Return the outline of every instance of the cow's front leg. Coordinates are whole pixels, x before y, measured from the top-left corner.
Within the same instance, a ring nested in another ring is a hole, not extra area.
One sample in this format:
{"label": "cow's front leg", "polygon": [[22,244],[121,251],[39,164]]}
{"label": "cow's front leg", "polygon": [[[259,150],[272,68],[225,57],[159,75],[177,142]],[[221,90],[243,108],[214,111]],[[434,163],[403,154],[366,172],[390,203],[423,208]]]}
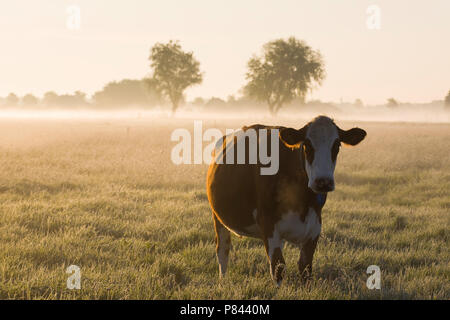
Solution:
{"label": "cow's front leg", "polygon": [[269,261],[272,278],[276,283],[278,287],[281,283],[284,275],[285,267],[285,262],[282,253],[283,246],[283,242],[278,232],[274,227],[271,232],[266,232],[263,238],[266,251]]}
{"label": "cow's front leg", "polygon": [[300,258],[298,262],[298,266],[301,277],[303,281],[308,279],[311,276],[312,272],[312,265],[313,257],[316,247],[319,236],[318,236],[314,239],[310,239],[305,243],[303,244],[300,255]]}

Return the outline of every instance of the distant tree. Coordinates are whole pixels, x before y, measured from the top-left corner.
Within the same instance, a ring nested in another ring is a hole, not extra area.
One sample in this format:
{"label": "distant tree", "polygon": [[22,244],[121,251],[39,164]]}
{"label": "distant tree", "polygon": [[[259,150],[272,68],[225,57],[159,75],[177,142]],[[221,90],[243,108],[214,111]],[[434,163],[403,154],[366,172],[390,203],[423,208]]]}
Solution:
{"label": "distant tree", "polygon": [[80,91],[76,91],[74,94],[65,94],[59,95],[54,92],[50,91],[45,93],[42,102],[44,106],[48,107],[69,108],[73,108],[84,107],[89,105],[86,99],[86,94]]}
{"label": "distant tree", "polygon": [[334,107],[333,103],[321,101],[320,99],[315,99],[317,100],[312,100],[308,101],[305,105],[315,107]]}
{"label": "distant tree", "polygon": [[244,107],[246,108],[250,106],[256,106],[260,107],[264,105],[265,102],[257,101],[253,98],[251,98],[243,88],[241,93],[243,94],[237,98],[235,104],[236,106],[240,107]]}
{"label": "distant tree", "polygon": [[57,101],[57,105],[58,107],[71,108],[75,108],[82,107],[87,105],[87,101],[85,99],[85,94],[78,91],[73,94],[74,95],[68,94],[59,95]]}
{"label": "distant tree", "polygon": [[360,108],[364,106],[364,105],[361,99],[356,99],[354,103],[354,106]]}
{"label": "distant tree", "polygon": [[192,102],[193,105],[198,106],[203,106],[205,103],[204,99],[200,97],[196,97]]}
{"label": "distant tree", "polygon": [[450,89],[446,97],[445,98],[444,103],[447,108],[450,108]]}
{"label": "distant tree", "polygon": [[74,95],[71,96],[74,105],[80,107],[88,105],[87,99],[85,93],[80,91],[75,91]]}
{"label": "distant tree", "polygon": [[390,108],[394,108],[398,106],[398,102],[393,98],[389,98],[387,101],[387,102],[386,106]]}
{"label": "distant tree", "polygon": [[32,107],[36,106],[39,102],[39,99],[33,95],[31,94],[26,94],[22,99],[22,105],[28,107]]}
{"label": "distant tree", "polygon": [[222,107],[226,105],[226,102],[222,99],[215,97],[213,97],[209,99],[205,104],[206,107]]}
{"label": "distant tree", "polygon": [[43,105],[47,107],[53,107],[57,105],[58,101],[58,96],[55,92],[51,91],[45,93],[43,98],[42,101]]}
{"label": "distant tree", "polygon": [[150,77],[151,78],[146,78],[142,80],[144,82],[146,89],[146,93],[149,101],[151,105],[162,104],[160,103],[165,103],[165,98],[164,100],[163,94],[160,89],[158,83],[155,79]]}
{"label": "distant tree", "polygon": [[117,108],[118,107],[125,107],[136,106],[147,107],[157,105],[160,101],[160,95],[157,90],[155,82],[151,79],[133,80],[129,79],[125,79],[118,82],[110,82],[100,91],[96,92],[93,96],[93,100],[96,106]]}
{"label": "distant tree", "polygon": [[230,95],[228,96],[226,101],[228,105],[235,105],[237,104],[237,100],[235,96],[234,95]]}
{"label": "distant tree", "polygon": [[245,88],[245,93],[259,101],[267,103],[271,114],[276,115],[283,105],[290,102],[295,98],[301,98],[303,101],[308,91],[312,89],[315,84],[320,84],[325,77],[325,72],[321,54],[317,51],[315,51],[304,42],[292,37],[286,40],[281,39],[270,42],[264,45],[263,49],[263,53],[261,57],[255,56],[248,61],[248,71],[246,75],[248,82]]}
{"label": "distant tree", "polygon": [[192,52],[184,52],[181,47],[178,41],[171,41],[167,44],[157,43],[151,48],[151,52],[149,58],[153,74],[153,78],[156,82],[161,92],[168,97],[172,105],[172,113],[177,110],[183,98],[183,93],[185,89],[193,85],[201,83],[203,78],[199,68],[200,64],[194,57]]}
{"label": "distant tree", "polygon": [[14,107],[18,106],[19,100],[18,96],[16,94],[12,93],[10,93],[5,99],[5,105],[8,107]]}

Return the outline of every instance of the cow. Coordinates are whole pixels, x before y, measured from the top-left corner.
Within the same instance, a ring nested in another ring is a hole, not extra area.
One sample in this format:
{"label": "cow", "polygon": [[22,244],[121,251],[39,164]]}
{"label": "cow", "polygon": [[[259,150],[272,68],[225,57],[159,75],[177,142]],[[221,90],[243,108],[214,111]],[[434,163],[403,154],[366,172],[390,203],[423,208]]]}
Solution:
{"label": "cow", "polygon": [[[217,144],[207,174],[206,184],[208,200],[212,210],[216,242],[216,253],[219,266],[219,276],[223,277],[226,273],[231,242],[231,232],[237,235],[258,238],[263,241],[270,266],[271,276],[278,287],[281,283],[285,267],[282,251],[285,240],[300,248],[300,256],[298,266],[302,281],[311,277],[313,257],[321,230],[322,222],[321,212],[326,200],[327,194],[335,189],[334,174],[337,156],[342,143],[355,146],[365,138],[367,132],[359,128],[343,130],[338,127],[333,120],[325,116],[318,116],[300,129],[289,128],[280,126],[267,126],[259,124],[241,128],[243,135],[224,136]],[[268,135],[275,129],[278,133],[278,142],[279,168],[277,173],[270,175],[262,175],[259,169],[264,165],[260,163],[229,163],[218,158],[226,156],[225,150],[235,149],[239,139],[244,139],[245,150],[249,151],[250,139],[244,134],[250,129],[256,130],[258,142],[265,131]]]}

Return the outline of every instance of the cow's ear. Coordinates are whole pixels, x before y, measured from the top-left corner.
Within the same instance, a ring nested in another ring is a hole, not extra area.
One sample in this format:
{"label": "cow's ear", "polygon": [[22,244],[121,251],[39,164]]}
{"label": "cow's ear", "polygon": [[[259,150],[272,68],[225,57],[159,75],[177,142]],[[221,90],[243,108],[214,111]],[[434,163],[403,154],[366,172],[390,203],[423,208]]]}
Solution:
{"label": "cow's ear", "polygon": [[286,128],[281,129],[279,133],[279,136],[281,140],[287,147],[291,148],[295,148],[299,147],[300,143],[304,141],[306,136],[307,126],[304,127],[300,129]]}
{"label": "cow's ear", "polygon": [[358,128],[354,128],[347,130],[343,130],[339,128],[338,127],[339,137],[340,139],[343,143],[354,146],[361,142],[365,137],[367,133],[366,132],[365,130]]}

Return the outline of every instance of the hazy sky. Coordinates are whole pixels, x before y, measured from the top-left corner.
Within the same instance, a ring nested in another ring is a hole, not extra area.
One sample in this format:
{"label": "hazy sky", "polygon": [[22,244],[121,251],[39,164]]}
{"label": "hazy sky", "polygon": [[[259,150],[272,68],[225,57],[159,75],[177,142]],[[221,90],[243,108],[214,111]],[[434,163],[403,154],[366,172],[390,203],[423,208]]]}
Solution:
{"label": "hazy sky", "polygon": [[[102,88],[108,81],[126,78],[141,78],[149,73],[148,51],[155,42],[164,42],[177,38],[185,49],[194,51],[205,74],[203,84],[188,90],[188,98],[217,96],[225,98],[230,94],[236,94],[245,82],[246,63],[253,53],[258,53],[265,42],[282,37],[294,36],[304,40],[315,49],[320,49],[326,63],[327,77],[322,87],[315,90],[309,98],[338,101],[352,101],[359,97],[366,103],[382,103],[391,96],[401,101],[423,102],[443,98],[450,88],[450,0],[444,0],[282,0],[274,1],[252,0],[202,0],[176,1],[124,0],[120,1],[102,0],[16,0],[0,2],[0,97],[14,91],[20,95],[30,92],[39,96],[50,89],[60,93],[70,93],[80,89],[90,94]],[[370,30],[365,23],[369,16],[366,12],[369,5],[377,5],[381,11],[381,30]],[[69,16],[66,10],[69,5],[77,5],[81,10],[81,26],[79,30],[70,30],[66,25]]]}

